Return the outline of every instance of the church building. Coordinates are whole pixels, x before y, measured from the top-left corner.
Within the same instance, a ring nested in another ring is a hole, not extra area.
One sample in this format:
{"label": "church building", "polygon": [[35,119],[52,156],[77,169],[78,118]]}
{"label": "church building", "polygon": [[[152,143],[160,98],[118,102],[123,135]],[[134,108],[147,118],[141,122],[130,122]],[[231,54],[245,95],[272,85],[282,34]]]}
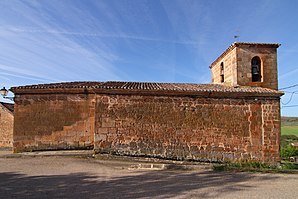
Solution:
{"label": "church building", "polygon": [[210,66],[212,74],[212,84],[161,83],[149,82],[71,82],[22,86],[10,88],[15,95],[13,148],[15,152],[42,150],[73,149],[93,149],[97,153],[154,157],[170,159],[218,162],[247,162],[254,161],[272,163],[280,162],[280,97],[284,94],[278,90],[277,69],[277,50],[279,44],[235,42],[218,57]]}

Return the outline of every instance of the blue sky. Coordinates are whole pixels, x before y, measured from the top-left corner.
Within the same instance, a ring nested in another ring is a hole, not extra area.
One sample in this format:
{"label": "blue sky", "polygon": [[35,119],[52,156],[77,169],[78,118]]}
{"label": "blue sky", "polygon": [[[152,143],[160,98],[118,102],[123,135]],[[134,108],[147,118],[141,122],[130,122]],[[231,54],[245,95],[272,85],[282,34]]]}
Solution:
{"label": "blue sky", "polygon": [[[67,0],[0,0],[0,87],[4,86],[8,88],[12,86],[67,81],[99,81],[114,80],[133,81],[211,83],[211,74],[208,67],[229,45],[235,41],[233,35],[240,35],[239,41],[248,42],[270,42],[283,44],[278,50],[279,87],[281,88],[297,84],[298,68],[298,35],[298,1],[293,0],[190,0]],[[281,101],[288,106],[298,105],[298,86],[286,90],[286,94]],[[282,104],[282,115],[298,116],[298,107],[286,107]]]}

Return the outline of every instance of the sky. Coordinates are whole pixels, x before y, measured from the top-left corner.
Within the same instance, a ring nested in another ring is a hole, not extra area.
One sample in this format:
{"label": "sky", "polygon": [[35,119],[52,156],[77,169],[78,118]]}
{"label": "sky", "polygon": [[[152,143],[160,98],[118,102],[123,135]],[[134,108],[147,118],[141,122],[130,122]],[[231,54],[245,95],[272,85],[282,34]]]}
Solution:
{"label": "sky", "polygon": [[[278,50],[278,71],[279,88],[284,88],[285,94],[281,100],[282,116],[298,116],[298,86],[286,88],[298,84],[298,55],[298,1],[294,0],[150,0],[0,0],[0,87],[7,87],[55,82],[78,81],[128,81],[196,83],[211,83],[211,74],[209,66],[221,53],[235,41],[234,35],[240,36],[237,41],[252,42],[280,43]],[[0,101],[9,101],[1,97]]]}

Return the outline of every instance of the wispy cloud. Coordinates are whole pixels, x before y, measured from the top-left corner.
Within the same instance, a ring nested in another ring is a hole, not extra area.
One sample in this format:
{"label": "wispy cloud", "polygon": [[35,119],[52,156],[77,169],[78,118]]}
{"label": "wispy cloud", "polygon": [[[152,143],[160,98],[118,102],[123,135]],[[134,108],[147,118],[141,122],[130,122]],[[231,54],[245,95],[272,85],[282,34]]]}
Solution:
{"label": "wispy cloud", "polygon": [[[156,12],[156,5],[145,1],[140,1],[136,4],[131,2],[105,1],[91,1],[86,3],[78,1],[74,2],[62,1],[15,1],[2,3],[2,9],[0,13],[0,48],[1,52],[0,64],[10,66],[10,70],[4,72],[17,82],[22,82],[21,77],[29,78],[33,81],[44,82],[55,81],[92,80],[128,80],[155,79],[154,73],[163,73],[163,78],[172,81],[179,81],[176,77],[190,78],[191,82],[195,77],[185,69],[181,69],[185,66],[190,67],[191,63],[179,63],[174,60],[181,54],[177,46],[184,46],[185,50],[202,48],[206,41],[205,35],[206,30],[191,23],[200,23],[203,17],[207,28],[209,19],[203,14],[194,18],[197,6],[193,8],[188,4],[184,6],[180,4],[184,16],[177,25],[175,21],[180,17],[171,13],[176,9],[166,4],[164,10]],[[154,65],[168,65],[165,69],[156,68],[149,70]],[[168,20],[162,18],[166,13]],[[180,30],[185,29],[182,35]],[[143,70],[138,68],[143,66]]]}
{"label": "wispy cloud", "polygon": [[[255,37],[260,35],[261,28],[257,33],[252,33],[251,29],[255,24],[261,26],[265,23],[256,24],[256,19],[264,20],[272,11],[273,4],[269,1],[252,1],[248,3],[234,2],[222,3],[190,0],[128,1],[109,0],[105,1],[95,1],[47,0],[41,1],[35,0],[11,1],[0,1],[0,64],[11,67],[8,69],[0,68],[3,73],[15,75],[13,80],[21,85],[23,80],[16,76],[33,77],[32,81],[44,82],[53,81],[94,80],[156,80],[209,82],[210,76],[208,66],[232,41],[233,32],[237,27],[243,34],[240,38],[246,38],[245,34]],[[227,11],[232,7],[236,12]]]}
{"label": "wispy cloud", "polygon": [[28,33],[39,34],[41,33],[62,35],[83,36],[90,37],[111,38],[138,40],[148,41],[161,42],[179,44],[193,45],[197,45],[202,44],[198,41],[192,40],[171,40],[158,38],[146,37],[134,35],[130,35],[123,33],[117,33],[119,34],[112,33],[108,33],[88,32],[78,32],[70,31],[62,30],[64,31],[59,30],[49,29],[49,30],[30,27],[31,28],[21,27],[0,27],[1,30],[9,32],[9,31],[17,33]]}
{"label": "wispy cloud", "polygon": [[[86,38],[77,38],[80,37],[92,36],[91,35],[79,33],[63,31],[55,31],[52,26],[48,23],[53,16],[46,10],[46,6],[36,7],[29,2],[17,2],[15,6],[10,8],[10,14],[17,13],[20,9],[26,13],[25,19],[21,20],[25,24],[32,24],[20,26],[9,20],[1,23],[0,34],[2,41],[0,41],[1,56],[0,63],[2,75],[8,75],[16,80],[19,78],[31,78],[31,80],[41,82],[57,81],[88,80],[99,80],[109,78],[115,79],[119,78],[114,69],[113,62],[116,57],[110,49],[105,46],[105,42],[99,43],[100,48],[85,45]],[[39,17],[41,13],[44,17]],[[98,50],[94,51],[94,47]]]}
{"label": "wispy cloud", "polygon": [[0,64],[0,74],[4,76],[10,76],[26,78],[28,79],[42,81],[58,81],[55,79],[50,79],[47,77],[45,77],[41,74],[39,74],[33,71],[23,70],[25,69],[13,67]]}

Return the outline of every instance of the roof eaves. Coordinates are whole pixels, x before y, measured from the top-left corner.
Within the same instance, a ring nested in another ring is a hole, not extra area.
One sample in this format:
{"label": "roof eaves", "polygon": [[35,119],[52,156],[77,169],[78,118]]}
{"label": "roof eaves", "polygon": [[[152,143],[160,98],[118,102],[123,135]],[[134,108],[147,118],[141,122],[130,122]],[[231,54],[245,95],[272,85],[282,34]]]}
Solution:
{"label": "roof eaves", "polygon": [[244,45],[250,45],[263,46],[267,46],[279,48],[278,47],[282,45],[278,43],[264,43],[250,42],[235,42],[233,43],[237,46]]}
{"label": "roof eaves", "polygon": [[169,93],[173,94],[176,93],[180,95],[185,94],[194,94],[210,92],[215,93],[222,93],[222,95],[239,93],[239,95],[247,95],[280,96],[284,93],[275,90],[258,87],[246,87],[242,86],[238,87],[233,87],[215,84],[204,84],[170,83],[142,82],[121,82],[112,81],[108,82],[93,83],[91,84],[85,82],[78,85],[72,85],[72,83],[64,84],[64,88],[63,86],[56,86],[60,84],[38,85],[18,87],[13,88],[16,94],[23,94],[56,93],[72,94],[77,93],[93,93],[97,92],[114,94],[112,93],[128,93],[132,94],[143,93],[156,93],[160,94],[165,93]]}
{"label": "roof eaves", "polygon": [[93,87],[101,85],[103,82],[64,82],[60,83],[54,83],[46,84],[30,85],[14,87],[10,88],[10,92],[11,91],[14,93],[20,90],[35,89],[41,90],[46,89],[75,89],[93,88]]}
{"label": "roof eaves", "polygon": [[10,112],[11,113],[15,112],[14,111],[14,104],[8,103],[0,102],[0,105]]}

